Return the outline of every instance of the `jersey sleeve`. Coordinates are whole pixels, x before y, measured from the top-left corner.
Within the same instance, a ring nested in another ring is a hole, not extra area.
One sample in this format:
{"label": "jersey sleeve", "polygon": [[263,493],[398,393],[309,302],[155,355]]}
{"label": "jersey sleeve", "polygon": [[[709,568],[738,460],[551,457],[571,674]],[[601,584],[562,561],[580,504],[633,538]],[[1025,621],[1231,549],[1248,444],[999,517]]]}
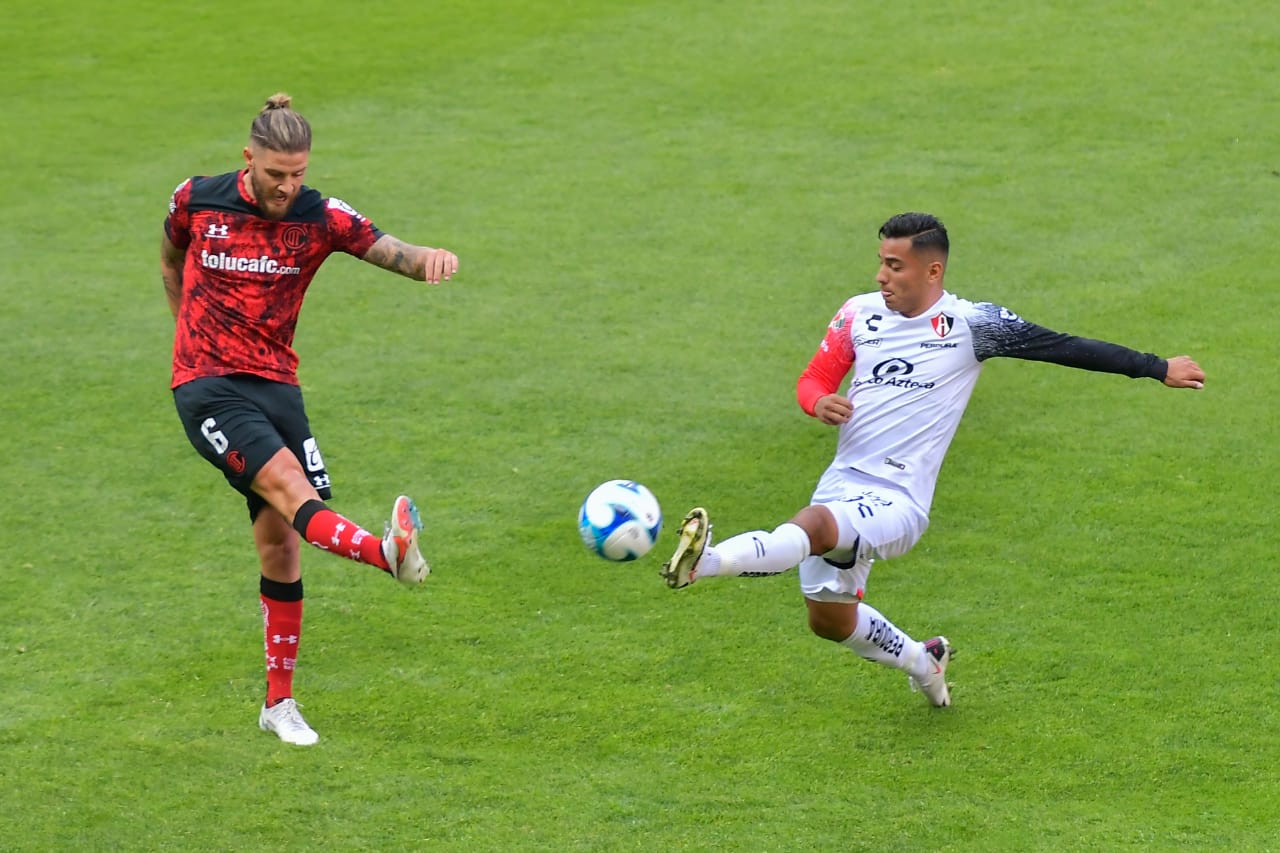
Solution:
{"label": "jersey sleeve", "polygon": [[378,239],[383,236],[383,232],[370,221],[341,199],[327,198],[325,204],[325,218],[332,248],[352,255],[358,258],[363,257]]}
{"label": "jersey sleeve", "polygon": [[190,242],[190,202],[192,179],[188,178],[176,187],[171,196],[169,204],[169,213],[164,222],[164,230],[167,238],[177,249],[186,249]]}
{"label": "jersey sleeve", "polygon": [[821,397],[838,392],[841,383],[854,363],[855,355],[850,330],[853,322],[854,308],[847,302],[829,323],[827,331],[816,352],[798,379],[796,390],[797,402],[806,414],[814,416],[816,403]]}
{"label": "jersey sleeve", "polygon": [[975,355],[980,362],[993,357],[1006,357],[1047,362],[1086,370],[1124,375],[1133,378],[1151,378],[1163,381],[1167,374],[1167,361],[1153,354],[1140,352],[1114,343],[1060,333],[1026,321],[1008,309],[992,303],[975,303],[970,319]]}

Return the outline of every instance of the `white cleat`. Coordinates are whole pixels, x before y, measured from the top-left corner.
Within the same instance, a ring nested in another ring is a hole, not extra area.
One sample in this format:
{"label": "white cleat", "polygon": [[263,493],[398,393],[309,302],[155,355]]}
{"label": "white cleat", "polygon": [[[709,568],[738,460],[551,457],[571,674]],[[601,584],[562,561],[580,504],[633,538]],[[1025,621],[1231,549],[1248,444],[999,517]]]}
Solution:
{"label": "white cleat", "polygon": [[938,636],[924,641],[924,653],[929,665],[928,674],[922,677],[908,676],[912,690],[922,692],[934,707],[945,707],[951,705],[948,685],[946,681],[946,670],[953,653],[952,646],[946,637]]}
{"label": "white cleat", "polygon": [[418,543],[419,533],[423,527],[416,505],[409,497],[402,495],[396,499],[382,542],[382,550],[395,578],[406,585],[419,585],[430,572],[430,566],[420,552]]}
{"label": "white cleat", "polygon": [[677,589],[687,586],[696,580],[696,568],[709,542],[710,524],[706,510],[700,507],[694,507],[684,518],[680,528],[678,544],[670,560],[663,564],[660,574],[670,588]]}
{"label": "white cleat", "polygon": [[318,742],[319,736],[307,723],[302,716],[294,699],[287,698],[270,707],[264,705],[260,712],[259,727],[264,731],[274,732],[284,743],[301,746],[310,746]]}

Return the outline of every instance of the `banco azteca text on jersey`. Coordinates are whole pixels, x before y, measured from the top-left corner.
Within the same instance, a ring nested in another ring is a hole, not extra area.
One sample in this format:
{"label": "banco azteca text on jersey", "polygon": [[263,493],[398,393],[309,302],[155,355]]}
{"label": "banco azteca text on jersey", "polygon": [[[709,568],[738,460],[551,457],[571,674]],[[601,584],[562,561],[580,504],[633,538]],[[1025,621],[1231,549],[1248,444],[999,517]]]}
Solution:
{"label": "banco azteca text on jersey", "polygon": [[986,358],[1003,357],[1043,361],[1096,371],[1163,380],[1168,368],[1166,360],[1112,343],[1060,333],[1026,321],[1007,309],[989,302],[974,303],[947,292],[925,312],[911,319],[887,308],[879,291],[850,298],[835,315],[818,350],[799,380],[798,394],[811,401],[823,393],[835,393],[852,368],[847,395],[852,404],[852,418],[841,426],[833,466],[852,468],[898,485],[927,513],[942,463]]}

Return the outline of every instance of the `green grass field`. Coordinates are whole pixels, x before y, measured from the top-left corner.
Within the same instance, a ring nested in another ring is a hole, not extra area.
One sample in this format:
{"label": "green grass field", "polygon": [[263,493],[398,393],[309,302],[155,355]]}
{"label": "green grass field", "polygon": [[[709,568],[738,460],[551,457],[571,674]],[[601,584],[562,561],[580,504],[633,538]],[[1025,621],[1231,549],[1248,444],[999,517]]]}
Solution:
{"label": "green grass field", "polygon": [[[74,2],[5,10],[0,265],[0,483],[0,849],[1032,851],[1280,850],[1280,674],[1276,646],[1277,343],[1275,78],[1280,69],[1280,18],[1240,2],[1024,4],[993,0],[927,7],[847,2],[469,2],[102,4]],[[378,530],[393,496],[408,490],[425,512],[434,576],[418,591],[317,551],[303,555],[308,597],[296,694],[323,740],[312,750],[289,747],[255,729],[263,682],[256,560],[241,502],[185,441],[168,389],[172,325],[159,282],[158,247],[169,191],[186,176],[235,169],[252,115],[278,89],[316,126],[309,183],[352,204],[396,237],[455,249],[463,272],[432,291],[341,256],[317,276],[297,335],[309,411],[335,483],[334,507]],[[782,522],[804,503],[834,448],[834,434],[794,406],[793,384],[843,299],[872,288],[879,223],[912,208],[936,212],[952,231],[951,291],[1002,303],[1045,326],[1199,360],[1210,376],[1203,393],[1017,361],[990,363],[943,470],[929,534],[909,556],[876,565],[867,598],[917,638],[944,631],[957,645],[952,709],[931,711],[903,678],[809,635],[794,574],[667,591],[656,574],[682,512],[703,503],[721,535]],[[638,478],[661,498],[669,523],[654,555],[616,566],[587,555],[574,528],[578,502],[595,483]]]}

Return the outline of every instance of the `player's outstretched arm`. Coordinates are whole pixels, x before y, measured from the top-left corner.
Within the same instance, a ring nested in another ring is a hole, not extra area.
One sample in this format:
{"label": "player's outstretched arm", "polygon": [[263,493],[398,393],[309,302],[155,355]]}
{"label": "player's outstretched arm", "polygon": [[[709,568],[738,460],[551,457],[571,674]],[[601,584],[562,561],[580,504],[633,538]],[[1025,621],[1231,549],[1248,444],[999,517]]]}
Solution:
{"label": "player's outstretched arm", "polygon": [[167,300],[173,316],[177,317],[182,297],[182,285],[183,267],[185,259],[185,250],[176,248],[166,235],[162,237],[161,258],[161,271]]}
{"label": "player's outstretched arm", "polygon": [[459,264],[457,256],[447,250],[410,244],[384,233],[365,254],[361,260],[416,280],[434,284],[449,280],[458,270]]}
{"label": "player's outstretched arm", "polygon": [[1191,357],[1183,355],[1167,359],[1168,368],[1164,382],[1168,387],[1201,389],[1204,387],[1205,375],[1204,371]]}

